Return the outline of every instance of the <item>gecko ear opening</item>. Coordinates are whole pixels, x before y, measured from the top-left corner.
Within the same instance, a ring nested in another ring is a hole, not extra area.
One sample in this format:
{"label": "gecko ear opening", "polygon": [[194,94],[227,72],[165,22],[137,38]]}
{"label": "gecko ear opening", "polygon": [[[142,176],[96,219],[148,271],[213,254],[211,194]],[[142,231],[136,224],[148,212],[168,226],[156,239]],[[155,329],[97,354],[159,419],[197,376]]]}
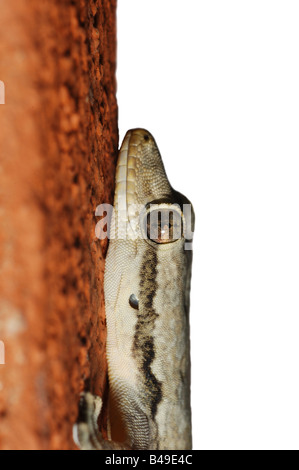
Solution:
{"label": "gecko ear opening", "polygon": [[139,302],[135,294],[131,294],[129,298],[129,303],[131,307],[138,310],[139,308]]}

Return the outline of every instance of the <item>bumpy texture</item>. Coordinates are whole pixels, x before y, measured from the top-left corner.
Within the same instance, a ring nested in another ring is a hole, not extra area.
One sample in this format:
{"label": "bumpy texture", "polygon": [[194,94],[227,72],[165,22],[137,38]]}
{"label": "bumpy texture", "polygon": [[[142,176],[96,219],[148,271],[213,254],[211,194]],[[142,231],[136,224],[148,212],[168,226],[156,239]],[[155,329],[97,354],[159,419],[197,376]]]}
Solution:
{"label": "bumpy texture", "polygon": [[[112,397],[112,414],[116,409],[123,422],[124,430],[124,440],[132,449],[191,449],[190,368],[189,320],[189,298],[192,252],[185,249],[185,233],[174,239],[170,237],[161,238],[158,244],[150,236],[144,237],[145,222],[154,207],[158,211],[179,212],[180,221],[186,226],[184,204],[191,205],[187,198],[173,189],[168,181],[160,154],[153,136],[145,129],[135,129],[127,132],[120,151],[116,174],[115,209],[112,221],[112,230],[116,225],[115,238],[110,241],[105,270],[105,296],[107,327],[107,352],[110,388]],[[114,433],[115,428],[112,421],[112,438],[116,441],[122,437]],[[133,307],[130,301],[132,294],[137,301]],[[194,215],[191,209],[192,220],[190,226],[194,226]],[[164,225],[160,231],[166,230]]]}
{"label": "bumpy texture", "polygon": [[75,447],[72,440],[72,426],[77,417],[79,393],[85,388],[105,398],[107,369],[104,353],[106,340],[102,284],[107,243],[96,238],[94,232],[97,219],[94,214],[97,204],[113,202],[115,160],[117,153],[117,108],[115,94],[115,0],[2,0],[1,5],[0,51],[0,78],[6,85],[6,104],[0,106],[0,208],[0,339],[5,343],[6,365],[0,365],[0,449],[70,449]]}

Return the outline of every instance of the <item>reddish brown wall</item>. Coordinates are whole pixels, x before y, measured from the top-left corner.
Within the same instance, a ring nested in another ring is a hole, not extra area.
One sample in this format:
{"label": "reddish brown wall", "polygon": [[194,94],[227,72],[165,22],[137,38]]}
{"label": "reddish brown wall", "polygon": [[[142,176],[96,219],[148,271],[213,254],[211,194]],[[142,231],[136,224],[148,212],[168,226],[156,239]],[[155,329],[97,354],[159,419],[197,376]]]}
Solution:
{"label": "reddish brown wall", "polygon": [[97,219],[94,214],[97,204],[112,201],[115,161],[117,149],[117,110],[115,94],[115,6],[116,0],[2,0],[0,23],[0,78],[5,84],[5,104],[0,106],[0,338],[5,343],[6,365],[0,365],[0,449],[73,449],[72,426],[77,417],[79,392],[85,387],[102,396],[106,385],[106,365],[104,357],[105,331],[102,284],[106,243],[95,238],[94,230]]}

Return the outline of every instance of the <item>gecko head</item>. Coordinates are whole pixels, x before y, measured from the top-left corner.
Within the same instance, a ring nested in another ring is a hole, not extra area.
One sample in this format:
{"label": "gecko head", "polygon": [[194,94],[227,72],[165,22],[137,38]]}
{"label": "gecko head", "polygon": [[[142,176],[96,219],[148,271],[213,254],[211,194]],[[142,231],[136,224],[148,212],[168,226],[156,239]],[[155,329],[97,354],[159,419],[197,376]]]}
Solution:
{"label": "gecko head", "polygon": [[128,131],[123,141],[119,154],[116,173],[115,202],[114,200],[115,215],[119,222],[118,226],[120,238],[124,238],[124,232],[126,238],[135,239],[140,238],[145,239],[151,243],[164,245],[183,238],[192,238],[189,234],[193,234],[194,215],[191,203],[186,197],[173,189],[168,180],[160,153],[154,138],[147,130],[139,128]]}

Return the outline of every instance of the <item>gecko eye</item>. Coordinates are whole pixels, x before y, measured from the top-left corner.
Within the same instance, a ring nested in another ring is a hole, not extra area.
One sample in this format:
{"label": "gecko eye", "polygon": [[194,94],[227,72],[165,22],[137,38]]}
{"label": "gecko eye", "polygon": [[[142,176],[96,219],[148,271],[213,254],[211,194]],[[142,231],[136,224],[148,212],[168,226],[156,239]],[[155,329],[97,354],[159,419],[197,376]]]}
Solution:
{"label": "gecko eye", "polygon": [[168,207],[170,208],[165,207],[152,210],[147,214],[147,237],[154,242],[161,244],[170,243],[182,238],[183,230],[183,225],[182,216],[180,212],[172,206]]}
{"label": "gecko eye", "polygon": [[138,310],[139,308],[139,302],[135,294],[131,294],[129,298],[129,303],[131,307]]}

